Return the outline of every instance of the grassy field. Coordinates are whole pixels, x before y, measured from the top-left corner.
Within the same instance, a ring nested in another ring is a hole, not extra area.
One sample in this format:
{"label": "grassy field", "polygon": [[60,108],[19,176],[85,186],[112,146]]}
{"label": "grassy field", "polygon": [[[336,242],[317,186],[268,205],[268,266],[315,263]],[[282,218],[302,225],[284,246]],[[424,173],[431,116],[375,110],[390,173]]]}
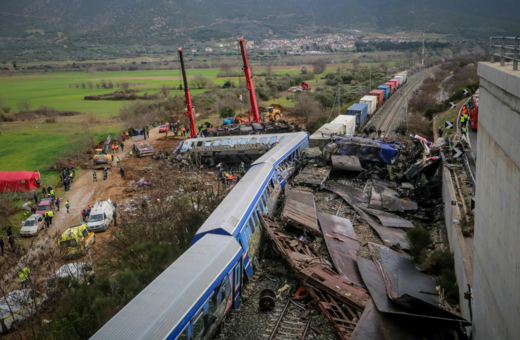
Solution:
{"label": "grassy field", "polygon": [[[120,132],[123,126],[116,118],[121,107],[134,101],[83,100],[86,95],[97,95],[110,93],[120,89],[116,88],[110,89],[96,88],[96,85],[104,81],[115,83],[128,82],[131,89],[139,90],[141,95],[146,92],[150,94],[157,93],[163,84],[171,88],[178,88],[182,81],[180,70],[154,70],[150,71],[88,72],[62,72],[22,75],[4,76],[0,77],[0,94],[5,106],[9,106],[12,112],[19,112],[18,103],[27,100],[33,110],[43,106],[51,107],[57,110],[75,111],[99,115],[102,122],[91,126],[91,132],[101,140],[107,135]],[[80,115],[71,117],[58,117],[57,123],[46,123],[43,118],[31,121],[4,122],[1,128],[0,171],[33,170],[42,171],[63,155],[85,147],[83,141],[86,137],[84,132],[85,116]],[[230,78],[217,78],[218,68],[210,69],[188,69],[189,81],[198,75],[209,77],[216,85],[221,85]],[[301,66],[274,66],[272,72],[279,74],[298,74]],[[284,97],[269,102],[291,107],[295,104]],[[339,67],[353,67],[349,64],[332,64],[327,67],[326,73],[333,72]],[[313,88],[324,84],[324,80],[319,76],[309,82]],[[264,72],[266,67],[254,66],[255,72]],[[211,116],[210,121],[214,124],[221,120]],[[182,91],[172,90],[171,95],[182,94]],[[204,92],[204,90],[193,89],[192,94]],[[88,82],[92,83],[94,88],[88,89]],[[86,83],[86,89],[82,88],[81,83]],[[369,63],[364,63],[360,66],[369,66]]]}

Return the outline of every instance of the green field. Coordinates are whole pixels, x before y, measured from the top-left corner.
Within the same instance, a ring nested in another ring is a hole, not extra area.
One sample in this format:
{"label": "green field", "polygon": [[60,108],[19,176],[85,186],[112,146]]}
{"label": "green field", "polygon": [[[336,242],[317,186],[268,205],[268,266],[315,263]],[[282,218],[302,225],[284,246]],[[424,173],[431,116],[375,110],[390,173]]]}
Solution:
{"label": "green field", "polygon": [[[0,77],[0,95],[4,106],[9,106],[14,113],[18,112],[18,102],[29,101],[32,111],[44,106],[63,111],[76,111],[86,114],[100,115],[100,122],[90,125],[91,132],[101,141],[107,134],[120,133],[124,125],[116,118],[121,107],[134,101],[84,100],[84,96],[106,94],[122,89],[116,87],[111,89],[96,88],[103,80],[115,83],[128,82],[131,89],[140,91],[139,95],[157,93],[163,84],[176,90],[171,90],[171,95],[182,94],[182,91],[177,90],[182,81],[180,70],[155,70],[149,71],[87,72],[62,72],[6,76]],[[86,115],[68,117],[58,117],[56,123],[46,123],[44,118],[28,121],[4,122],[1,128],[0,171],[37,170],[43,171],[56,160],[66,154],[84,148]],[[217,85],[221,85],[229,78],[217,78],[218,68],[211,69],[187,69],[189,81],[198,74],[209,78]],[[301,66],[274,66],[272,72],[279,74],[298,74]],[[294,103],[283,94],[282,98],[273,100],[268,103],[293,107]],[[313,88],[323,85],[324,81],[319,75],[309,82]],[[328,66],[326,73],[333,72],[339,67],[353,67],[349,64],[333,64]],[[255,72],[265,72],[265,67],[254,65]],[[192,89],[192,95],[206,90]],[[88,88],[88,82],[92,83],[95,88]],[[212,123],[217,123],[219,119],[210,119]],[[364,62],[361,67],[371,65]],[[87,88],[81,88],[84,82]]]}

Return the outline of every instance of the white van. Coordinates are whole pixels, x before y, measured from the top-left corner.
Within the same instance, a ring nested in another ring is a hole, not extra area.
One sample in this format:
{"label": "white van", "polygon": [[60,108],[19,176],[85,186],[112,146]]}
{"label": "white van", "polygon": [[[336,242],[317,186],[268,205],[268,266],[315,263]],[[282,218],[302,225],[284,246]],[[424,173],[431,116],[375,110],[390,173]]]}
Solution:
{"label": "white van", "polygon": [[110,223],[112,222],[113,218],[114,207],[110,199],[106,201],[96,202],[96,203],[91,209],[91,210],[87,225],[91,230],[95,232],[100,231],[106,231]]}

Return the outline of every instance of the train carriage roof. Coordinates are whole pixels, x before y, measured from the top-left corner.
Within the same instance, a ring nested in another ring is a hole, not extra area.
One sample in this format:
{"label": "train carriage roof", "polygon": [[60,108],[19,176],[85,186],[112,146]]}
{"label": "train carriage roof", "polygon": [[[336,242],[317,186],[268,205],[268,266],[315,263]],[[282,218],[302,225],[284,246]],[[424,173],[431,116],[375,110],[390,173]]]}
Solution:
{"label": "train carriage roof", "polygon": [[197,311],[220,281],[215,281],[225,274],[242,254],[242,250],[235,238],[209,234],[205,236],[197,243],[190,248],[131,301],[94,335],[91,339],[95,340],[108,339],[166,339],[176,327],[180,332],[192,316]]}

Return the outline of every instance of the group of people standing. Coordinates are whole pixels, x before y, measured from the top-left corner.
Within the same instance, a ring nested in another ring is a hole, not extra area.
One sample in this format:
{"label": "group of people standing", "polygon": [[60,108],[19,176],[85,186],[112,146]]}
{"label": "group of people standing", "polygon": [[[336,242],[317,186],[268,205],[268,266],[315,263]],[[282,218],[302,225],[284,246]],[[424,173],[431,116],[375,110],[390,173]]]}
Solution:
{"label": "group of people standing", "polygon": [[75,173],[75,167],[73,166],[69,169],[68,167],[64,169],[60,172],[60,182],[62,182],[64,186],[64,191],[69,191],[70,187],[74,180],[76,174]]}
{"label": "group of people standing", "polygon": [[221,162],[217,164],[217,168],[219,172],[220,179],[223,186],[233,185],[233,182],[238,183],[245,173],[245,165],[242,161],[240,164],[236,176],[234,175],[234,171],[230,168],[226,170],[226,169],[225,165]]}

